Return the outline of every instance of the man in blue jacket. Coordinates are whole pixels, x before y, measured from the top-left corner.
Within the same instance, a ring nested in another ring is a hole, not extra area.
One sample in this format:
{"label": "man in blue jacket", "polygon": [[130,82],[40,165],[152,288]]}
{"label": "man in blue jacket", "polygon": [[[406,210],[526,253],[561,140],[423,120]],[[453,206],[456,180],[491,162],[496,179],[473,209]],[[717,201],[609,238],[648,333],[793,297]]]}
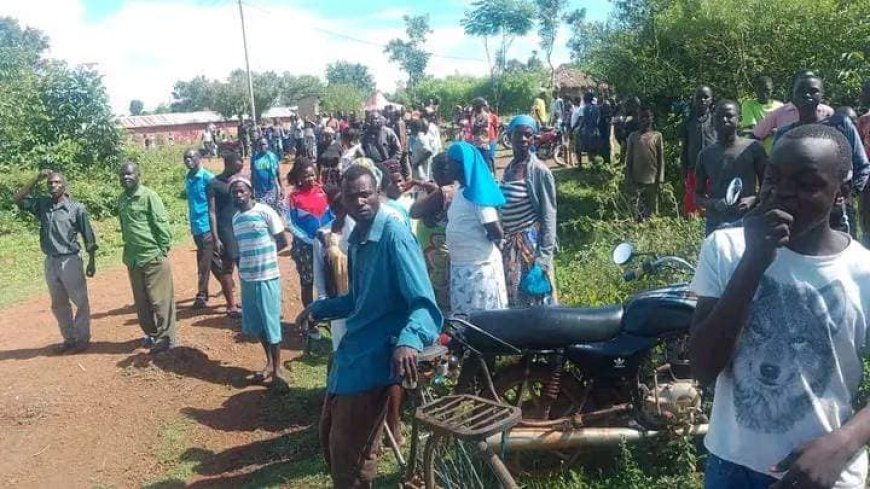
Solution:
{"label": "man in blue jacket", "polygon": [[380,207],[375,177],[369,169],[353,165],[344,175],[342,183],[342,201],[349,215],[357,224],[349,239],[349,292],[345,296],[319,300],[300,314],[296,324],[305,327],[312,321],[346,318],[346,333],[339,344],[329,376],[320,429],[324,453],[336,488],[370,488],[377,471],[377,454],[392,392],[404,376],[416,381],[416,355],[425,347],[436,341],[443,318],[437,306],[419,245],[407,226]]}

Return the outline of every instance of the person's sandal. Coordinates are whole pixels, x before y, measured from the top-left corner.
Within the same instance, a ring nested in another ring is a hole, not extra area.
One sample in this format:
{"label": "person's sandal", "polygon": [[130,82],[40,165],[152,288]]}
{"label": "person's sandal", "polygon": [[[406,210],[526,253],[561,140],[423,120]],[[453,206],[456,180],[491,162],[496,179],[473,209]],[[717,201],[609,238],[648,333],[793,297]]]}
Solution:
{"label": "person's sandal", "polygon": [[192,309],[202,309],[207,307],[207,301],[206,299],[201,297],[197,297],[193,303],[192,307],[194,308]]}
{"label": "person's sandal", "polygon": [[241,308],[237,308],[233,309],[229,309],[226,311],[226,315],[231,318],[236,319],[238,319],[242,317],[242,312]]}

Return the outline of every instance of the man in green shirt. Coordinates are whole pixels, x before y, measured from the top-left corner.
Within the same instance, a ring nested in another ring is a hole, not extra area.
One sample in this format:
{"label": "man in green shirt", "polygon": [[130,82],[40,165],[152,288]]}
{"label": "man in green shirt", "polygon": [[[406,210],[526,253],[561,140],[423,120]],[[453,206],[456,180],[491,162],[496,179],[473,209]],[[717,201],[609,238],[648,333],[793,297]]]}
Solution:
{"label": "man in green shirt", "polygon": [[123,261],[127,267],[140,326],[146,335],[144,345],[150,347],[152,353],[158,353],[174,347],[176,342],[176,309],[171,267],[168,258],[171,240],[167,214],[160,198],[154,191],[140,184],[140,171],[136,164],[128,162],[122,165],[119,175],[121,185],[124,190],[119,199],[118,210],[124,244]]}
{"label": "man in green shirt", "polygon": [[[782,102],[770,98],[773,91],[773,84],[772,79],[768,76],[760,76],[756,83],[756,99],[746,100],[741,103],[741,119],[742,123],[741,127],[747,132],[752,130],[757,124],[763,120],[768,113],[782,106]],[[765,149],[769,153],[772,148],[773,138],[769,137],[764,140]]]}

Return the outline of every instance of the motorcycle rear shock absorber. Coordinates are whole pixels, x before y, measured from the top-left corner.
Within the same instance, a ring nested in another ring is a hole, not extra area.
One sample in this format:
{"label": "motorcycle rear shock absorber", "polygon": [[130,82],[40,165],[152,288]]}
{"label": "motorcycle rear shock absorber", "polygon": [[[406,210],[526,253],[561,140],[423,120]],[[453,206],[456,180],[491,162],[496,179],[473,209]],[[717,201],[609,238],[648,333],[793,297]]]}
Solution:
{"label": "motorcycle rear shock absorber", "polygon": [[564,367],[564,353],[560,350],[554,354],[553,362],[553,367],[551,375],[543,390],[543,406],[542,419],[549,419],[551,407],[558,397],[561,389],[561,378]]}

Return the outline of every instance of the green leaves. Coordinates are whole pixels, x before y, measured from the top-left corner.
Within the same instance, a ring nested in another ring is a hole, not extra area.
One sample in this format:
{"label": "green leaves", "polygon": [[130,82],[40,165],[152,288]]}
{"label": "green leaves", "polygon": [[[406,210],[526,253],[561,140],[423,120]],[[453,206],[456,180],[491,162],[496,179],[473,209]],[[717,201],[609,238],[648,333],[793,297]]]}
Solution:
{"label": "green leaves", "polygon": [[329,64],[326,70],[326,77],[329,85],[348,85],[368,94],[374,90],[375,86],[374,80],[367,66],[360,63],[352,63],[344,60],[340,60]]}
{"label": "green leaves", "polygon": [[752,84],[757,76],[764,74],[773,77],[780,98],[786,98],[791,75],[799,70],[810,68],[826,78],[828,99],[835,104],[852,104],[863,80],[870,76],[870,63],[866,62],[866,41],[870,36],[869,1],[820,0],[808,3],[801,0],[781,0],[774,2],[763,0],[619,0],[614,3],[614,15],[607,23],[572,22],[572,37],[569,43],[573,59],[599,78],[614,83],[620,92],[634,94],[663,108],[674,98],[688,98],[693,88],[701,83],[711,85],[718,98],[740,99],[753,96]]}
{"label": "green leaves", "polygon": [[402,17],[406,25],[407,41],[396,38],[391,40],[384,49],[384,53],[389,54],[391,62],[398,63],[408,75],[407,87],[413,90],[425,76],[425,71],[432,54],[422,49],[425,42],[426,35],[432,32],[429,26],[429,15],[412,16],[406,15]]}
{"label": "green leaves", "polygon": [[335,112],[352,113],[359,112],[367,95],[356,86],[343,84],[329,84],[321,98],[321,108],[328,112]]}

